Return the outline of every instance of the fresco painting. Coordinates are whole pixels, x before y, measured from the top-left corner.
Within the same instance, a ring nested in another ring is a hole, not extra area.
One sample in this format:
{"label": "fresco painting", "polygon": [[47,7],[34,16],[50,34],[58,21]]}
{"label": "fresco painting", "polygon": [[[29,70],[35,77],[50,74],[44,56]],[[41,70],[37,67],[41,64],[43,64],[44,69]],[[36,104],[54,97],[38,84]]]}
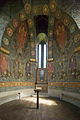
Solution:
{"label": "fresco painting", "polygon": [[7,73],[8,67],[8,59],[4,54],[0,54],[0,69],[2,77],[5,77]]}
{"label": "fresco painting", "polygon": [[[80,32],[74,19],[63,10],[58,7],[55,2],[51,2],[50,5],[46,4],[47,6],[41,5],[44,10],[39,9],[42,7],[40,5],[36,6],[36,5],[32,7],[33,6],[29,3],[26,3],[21,11],[19,11],[18,15],[12,18],[12,21],[5,26],[5,30],[3,34],[2,39],[1,46],[7,50],[11,51],[10,52],[10,55],[4,55],[1,51],[0,58],[0,81],[4,80],[5,77],[5,81],[11,81],[9,82],[15,81],[19,82],[26,81],[35,80],[36,76],[37,63],[36,56],[36,47],[37,41],[39,44],[42,39],[47,43],[48,49],[47,53],[48,55],[48,59],[51,58],[52,58],[53,61],[51,62],[47,62],[47,71],[49,76],[49,80],[50,80],[53,82],[63,81],[66,82],[70,82],[70,76],[76,73],[76,76],[80,76],[80,70],[78,67],[80,64],[79,56],[77,59],[77,57],[80,54],[74,53],[73,52],[75,48],[80,46]],[[37,17],[37,15],[47,15],[49,19],[48,20],[48,32],[46,35],[45,33],[41,34],[42,33],[39,34],[40,36],[38,40],[38,42],[36,38],[36,24],[34,19],[35,13]],[[38,9],[37,9],[36,13],[32,12],[33,8],[40,8]],[[62,56],[66,54],[67,55],[63,58],[68,60],[64,61]],[[76,80],[79,81],[80,77],[75,77],[78,78],[73,81],[74,83]],[[68,36],[68,32],[70,33],[70,37]],[[69,73],[71,73],[70,75],[69,77]],[[29,60],[32,59],[32,61]],[[47,10],[48,7],[48,12]],[[50,17],[49,15],[50,13]],[[78,73],[77,71],[78,69]]]}
{"label": "fresco painting", "polygon": [[48,72],[50,79],[53,79],[53,64],[54,63],[50,62],[48,64],[47,70],[48,68]]}
{"label": "fresco painting", "polygon": [[27,22],[22,22],[20,26],[19,25],[18,34],[18,38],[17,38],[20,50],[22,48],[28,35],[28,27],[26,23]]}
{"label": "fresco painting", "polygon": [[26,77],[30,78],[31,76],[31,64],[28,62],[27,62],[25,67]]}
{"label": "fresco painting", "polygon": [[60,20],[57,20],[56,23],[55,27],[56,35],[57,40],[60,46],[63,48],[65,47],[67,37],[67,33],[64,25]]}

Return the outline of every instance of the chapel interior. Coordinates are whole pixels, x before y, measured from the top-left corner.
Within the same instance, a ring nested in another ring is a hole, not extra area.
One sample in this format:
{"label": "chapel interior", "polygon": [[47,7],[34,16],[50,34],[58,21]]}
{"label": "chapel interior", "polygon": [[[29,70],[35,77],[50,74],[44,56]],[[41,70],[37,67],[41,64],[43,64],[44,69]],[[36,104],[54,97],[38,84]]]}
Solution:
{"label": "chapel interior", "polygon": [[0,120],[80,120],[80,0],[0,0]]}

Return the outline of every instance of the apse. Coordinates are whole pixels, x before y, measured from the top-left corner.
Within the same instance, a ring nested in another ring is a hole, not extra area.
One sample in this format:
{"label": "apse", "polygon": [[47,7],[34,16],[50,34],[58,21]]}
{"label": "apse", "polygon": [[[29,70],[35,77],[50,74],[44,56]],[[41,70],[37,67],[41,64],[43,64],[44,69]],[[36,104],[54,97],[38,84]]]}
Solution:
{"label": "apse", "polygon": [[80,50],[80,32],[79,25],[80,21],[79,16],[80,10],[79,8],[80,4],[76,4],[74,3],[79,3],[79,0],[72,0],[72,4],[71,5],[71,0],[64,0],[62,3],[62,0],[27,0],[17,0],[15,3],[14,0],[10,1],[12,3],[5,2],[1,2],[2,6],[0,10],[0,100],[0,104],[5,102],[8,101],[13,100],[18,98],[20,92],[21,97],[27,96],[31,96],[37,94],[33,91],[36,89],[41,89],[40,94],[43,96],[51,97],[50,96],[59,98],[60,99],[71,103],[79,107],[80,105]]}

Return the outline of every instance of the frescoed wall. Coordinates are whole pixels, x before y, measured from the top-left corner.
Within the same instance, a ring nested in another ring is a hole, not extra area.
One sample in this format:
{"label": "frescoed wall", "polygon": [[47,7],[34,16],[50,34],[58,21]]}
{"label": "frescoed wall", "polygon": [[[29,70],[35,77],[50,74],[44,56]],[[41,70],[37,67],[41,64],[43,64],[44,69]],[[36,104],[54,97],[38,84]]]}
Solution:
{"label": "frescoed wall", "polygon": [[70,91],[80,93],[80,49],[75,52],[75,48],[76,50],[80,45],[80,31],[79,27],[71,16],[72,15],[66,13],[68,13],[68,4],[65,5],[64,10],[62,6],[61,7],[62,2],[61,1],[58,5],[56,0],[49,0],[42,2],[42,0],[39,1],[39,3],[35,0],[31,3],[30,2],[26,0],[23,6],[22,7],[20,3],[21,9],[19,9],[16,15],[12,16],[12,18],[6,22],[9,23],[5,25],[5,28],[1,38],[1,47],[10,52],[10,53],[11,54],[7,55],[2,52],[0,52],[0,91],[5,91],[6,87],[6,91],[11,90],[13,90],[23,88],[34,88],[34,87],[36,76],[37,63],[36,58],[36,43],[38,43],[37,39],[36,38],[36,28],[34,16],[41,15],[47,15],[48,17],[48,34],[47,32],[48,40],[48,57],[49,61],[47,61],[48,79],[48,88],[51,89],[58,89],[66,91]]}

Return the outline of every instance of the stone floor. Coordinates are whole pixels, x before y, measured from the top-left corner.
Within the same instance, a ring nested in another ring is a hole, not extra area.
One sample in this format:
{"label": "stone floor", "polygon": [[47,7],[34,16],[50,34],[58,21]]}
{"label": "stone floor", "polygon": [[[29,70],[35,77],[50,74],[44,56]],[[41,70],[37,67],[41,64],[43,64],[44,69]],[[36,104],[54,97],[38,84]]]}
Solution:
{"label": "stone floor", "polygon": [[41,108],[37,109],[36,108],[36,98],[34,97],[27,97],[29,98],[24,98],[20,100],[15,100],[4,104],[0,106],[0,120],[80,120],[80,109],[77,107],[73,105],[63,101],[57,100],[59,99],[51,98],[40,98],[39,103],[40,101],[40,105],[39,107]]}

